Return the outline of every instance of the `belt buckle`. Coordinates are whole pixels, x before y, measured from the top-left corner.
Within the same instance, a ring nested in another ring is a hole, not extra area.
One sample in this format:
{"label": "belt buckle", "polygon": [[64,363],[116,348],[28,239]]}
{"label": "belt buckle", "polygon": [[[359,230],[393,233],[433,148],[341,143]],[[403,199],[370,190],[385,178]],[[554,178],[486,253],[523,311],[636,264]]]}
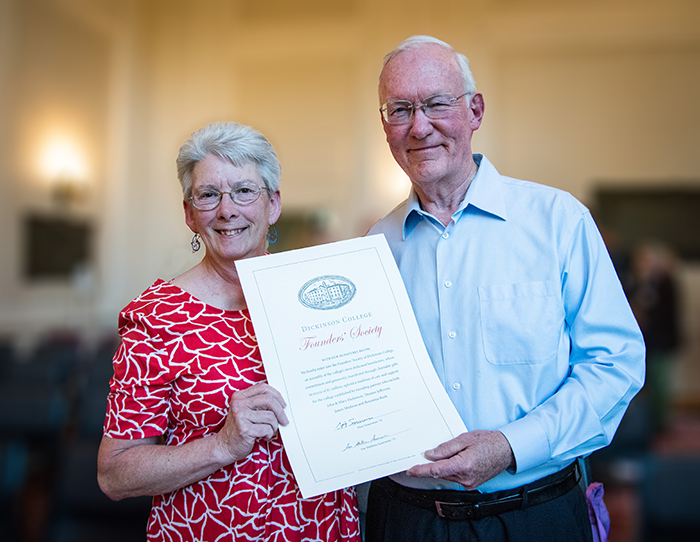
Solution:
{"label": "belt buckle", "polygon": [[[454,503],[439,501],[435,501],[436,510],[438,515],[442,518],[455,520],[470,519],[474,519],[475,513],[479,507],[478,503],[470,504],[472,503]],[[458,510],[450,509],[452,507],[458,507]],[[454,512],[462,512],[459,514]]]}

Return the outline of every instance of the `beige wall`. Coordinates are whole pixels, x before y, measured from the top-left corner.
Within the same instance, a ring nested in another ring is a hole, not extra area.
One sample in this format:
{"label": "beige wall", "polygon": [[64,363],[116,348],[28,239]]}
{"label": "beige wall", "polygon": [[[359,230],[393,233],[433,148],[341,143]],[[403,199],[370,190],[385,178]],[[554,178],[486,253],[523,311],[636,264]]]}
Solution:
{"label": "beige wall", "polygon": [[[283,204],[286,212],[322,209],[329,214],[334,238],[354,237],[403,198],[409,186],[384,144],[377,108],[376,83],[382,56],[402,39],[417,32],[437,35],[468,55],[487,105],[485,123],[476,136],[475,149],[488,155],[503,173],[562,187],[589,204],[595,188],[602,183],[662,183],[669,179],[700,185],[700,4],[693,0],[577,0],[564,3],[553,0],[480,0],[443,2],[438,10],[416,1],[307,0],[0,0],[0,232],[0,331],[28,338],[50,327],[63,326],[95,332],[114,328],[118,310],[157,277],[170,278],[198,261],[189,251],[190,233],[184,224],[173,162],[179,146],[191,131],[212,120],[229,119],[251,124],[266,134],[278,150],[283,166]],[[91,274],[72,284],[32,284],[22,280],[22,217],[30,208],[55,212],[46,182],[36,166],[41,139],[53,127],[67,132],[85,153],[90,193],[68,212],[93,219],[97,227],[96,263]],[[682,391],[700,396],[700,376],[692,363],[685,363]],[[686,265],[682,273],[693,300],[699,298],[698,268]],[[700,336],[700,306],[694,301],[688,322],[690,336]],[[699,348],[692,346],[692,359],[700,358]]]}

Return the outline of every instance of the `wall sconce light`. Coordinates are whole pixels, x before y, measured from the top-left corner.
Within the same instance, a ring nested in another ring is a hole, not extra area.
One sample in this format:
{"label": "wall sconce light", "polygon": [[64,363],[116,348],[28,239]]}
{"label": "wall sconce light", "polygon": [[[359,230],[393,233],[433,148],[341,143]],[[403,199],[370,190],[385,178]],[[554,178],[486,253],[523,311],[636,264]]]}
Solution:
{"label": "wall sconce light", "polygon": [[52,201],[58,206],[67,207],[78,203],[87,195],[87,169],[83,155],[74,141],[65,136],[55,136],[48,140],[42,151],[41,160],[43,173],[48,182]]}
{"label": "wall sconce light", "polygon": [[63,207],[69,206],[80,202],[85,196],[87,191],[84,183],[67,174],[63,174],[58,176],[51,181],[51,197],[53,202],[57,205]]}

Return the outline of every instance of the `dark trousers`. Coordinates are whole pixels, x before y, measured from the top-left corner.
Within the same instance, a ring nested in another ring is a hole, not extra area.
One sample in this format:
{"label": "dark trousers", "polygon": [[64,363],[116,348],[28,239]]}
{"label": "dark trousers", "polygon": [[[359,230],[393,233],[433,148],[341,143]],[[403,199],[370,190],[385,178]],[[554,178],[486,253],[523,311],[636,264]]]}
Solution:
{"label": "dark trousers", "polygon": [[476,520],[463,520],[459,521],[442,518],[435,512],[407,504],[394,498],[385,488],[386,480],[371,483],[368,499],[365,542],[465,542],[469,541],[498,542],[592,542],[591,527],[585,497],[579,485],[563,495],[544,503]]}

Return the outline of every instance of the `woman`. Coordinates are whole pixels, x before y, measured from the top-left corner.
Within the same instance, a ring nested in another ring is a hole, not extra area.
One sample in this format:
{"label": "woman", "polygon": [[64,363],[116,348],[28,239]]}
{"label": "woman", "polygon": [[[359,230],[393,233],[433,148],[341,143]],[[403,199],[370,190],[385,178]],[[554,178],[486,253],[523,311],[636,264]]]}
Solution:
{"label": "woman", "polygon": [[305,499],[301,497],[278,433],[278,424],[287,425],[282,394],[267,384],[249,314],[235,268],[235,260],[264,255],[268,231],[281,215],[279,184],[281,170],[275,151],[266,139],[252,128],[234,123],[214,123],[199,130],[181,147],[176,165],[184,197],[185,222],[194,233],[192,248],[197,251],[201,242],[207,251],[200,263],[168,283],[159,279],[122,311],[119,326],[122,342],[115,356],[104,434],[98,457],[99,486],[113,500],[142,495],[155,496],[147,528],[149,541],[316,540],[360,540],[354,488]]}

